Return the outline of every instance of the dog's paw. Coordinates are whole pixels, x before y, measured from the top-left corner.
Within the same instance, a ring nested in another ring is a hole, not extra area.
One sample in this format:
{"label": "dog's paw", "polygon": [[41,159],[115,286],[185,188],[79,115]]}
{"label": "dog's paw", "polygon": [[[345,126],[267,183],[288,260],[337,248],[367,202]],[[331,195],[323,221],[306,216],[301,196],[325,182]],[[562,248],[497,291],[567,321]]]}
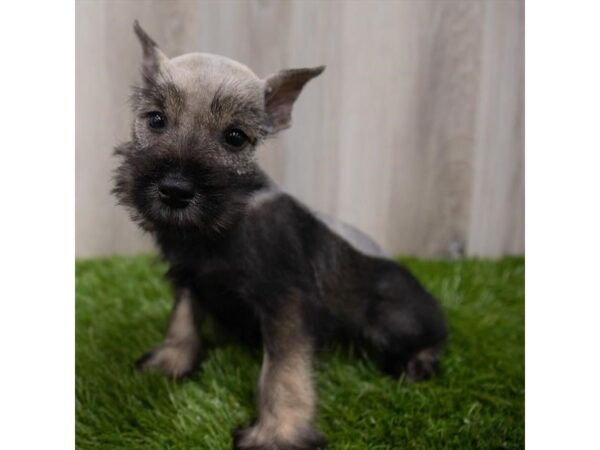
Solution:
{"label": "dog's paw", "polygon": [[158,370],[170,378],[176,379],[180,379],[188,377],[194,373],[196,369],[197,355],[197,349],[185,345],[169,344],[164,344],[141,356],[135,363],[135,368],[141,371],[150,370]]}
{"label": "dog's paw", "polygon": [[421,351],[412,357],[408,362],[406,368],[406,373],[409,380],[414,381],[421,381],[426,380],[434,376],[440,369],[439,361],[440,355],[440,349],[434,347],[432,348],[428,348]]}
{"label": "dog's paw", "polygon": [[427,380],[439,372],[439,368],[440,348],[432,347],[420,351],[407,359],[403,355],[400,357],[391,352],[385,355],[383,361],[383,370],[389,375],[396,378],[404,376],[406,380],[415,382]]}
{"label": "dog's paw", "polygon": [[240,428],[234,432],[234,450],[313,450],[324,449],[326,446],[326,441],[322,434],[312,428],[303,431],[292,441],[278,437],[260,430],[258,426],[254,426],[247,428]]}

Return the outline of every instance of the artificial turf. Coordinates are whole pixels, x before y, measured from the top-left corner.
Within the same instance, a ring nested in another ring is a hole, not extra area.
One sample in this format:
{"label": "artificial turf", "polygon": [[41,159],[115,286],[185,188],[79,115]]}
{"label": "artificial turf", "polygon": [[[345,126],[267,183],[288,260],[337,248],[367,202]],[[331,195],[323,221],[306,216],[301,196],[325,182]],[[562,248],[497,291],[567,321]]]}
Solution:
{"label": "artificial turf", "polygon": [[[317,424],[328,438],[330,449],[421,449],[522,448],[524,444],[524,258],[507,258],[499,261],[466,260],[462,261],[424,261],[411,259],[403,261],[441,301],[448,317],[451,329],[450,343],[443,361],[441,374],[427,382],[411,383],[386,377],[368,360],[354,356],[352,349],[341,348],[318,357],[316,381],[320,402]],[[157,374],[135,372],[132,367],[136,358],[160,341],[168,319],[172,293],[162,277],[166,267],[153,256],[80,261],[76,265],[76,441],[78,449],[232,449],[231,431],[239,425],[249,423],[254,416],[254,392],[260,365],[260,351],[251,352],[212,333],[210,324],[203,333],[207,349],[200,371],[190,380],[179,382],[168,380]]]}

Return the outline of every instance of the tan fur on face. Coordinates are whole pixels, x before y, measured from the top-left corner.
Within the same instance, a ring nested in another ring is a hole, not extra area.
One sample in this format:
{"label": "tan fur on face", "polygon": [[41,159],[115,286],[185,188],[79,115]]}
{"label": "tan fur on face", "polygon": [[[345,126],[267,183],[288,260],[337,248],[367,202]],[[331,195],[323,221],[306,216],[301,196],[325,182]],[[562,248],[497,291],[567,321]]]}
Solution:
{"label": "tan fur on face", "polygon": [[[136,115],[133,131],[137,143],[142,147],[151,147],[168,159],[176,153],[178,159],[192,159],[199,154],[205,163],[231,170],[239,175],[250,174],[256,170],[255,149],[267,137],[290,125],[292,108],[305,83],[322,72],[324,67],[284,70],[262,80],[245,65],[223,56],[206,53],[190,53],[169,59],[136,21],[134,27],[143,49],[143,64],[144,86],[139,88],[133,98]],[[224,133],[233,128],[241,130],[248,138],[247,146],[234,151],[222,142]],[[159,112],[167,124],[161,134],[148,130],[147,121],[148,115]]]}
{"label": "tan fur on face", "polygon": [[179,294],[174,307],[168,331],[164,341],[143,364],[143,368],[150,368],[159,370],[171,378],[178,378],[190,372],[194,366],[200,346],[200,342],[196,328],[199,318],[189,291],[185,290]]}
{"label": "tan fur on face", "polygon": [[[191,53],[168,60],[160,65],[160,69],[146,89],[139,89],[134,101],[137,118],[134,124],[134,133],[138,142],[145,146],[154,144],[169,156],[175,147],[180,158],[191,158],[202,154],[203,160],[212,164],[232,169],[239,174],[251,172],[256,168],[254,149],[268,134],[266,114],[264,110],[264,82],[245,66],[225,57],[203,53]],[[239,128],[248,136],[253,144],[239,151],[232,152],[223,147],[221,137],[224,131],[231,127]],[[158,135],[148,130],[146,118],[151,111],[161,111],[170,125],[165,132]],[[156,97],[165,100],[155,102]]]}

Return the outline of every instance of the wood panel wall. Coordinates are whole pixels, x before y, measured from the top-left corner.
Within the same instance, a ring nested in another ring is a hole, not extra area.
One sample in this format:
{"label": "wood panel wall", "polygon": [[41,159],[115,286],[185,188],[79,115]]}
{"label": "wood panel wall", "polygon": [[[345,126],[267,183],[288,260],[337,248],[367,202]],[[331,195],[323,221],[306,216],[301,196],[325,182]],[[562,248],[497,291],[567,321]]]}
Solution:
{"label": "wood panel wall", "polygon": [[113,145],[127,139],[129,131],[128,88],[138,80],[141,53],[130,26],[136,17],[169,56],[196,51],[222,54],[245,63],[261,77],[283,68],[327,64],[325,73],[310,83],[296,104],[293,126],[259,152],[261,163],[283,187],[313,208],[328,212],[370,233],[391,253],[430,257],[471,255],[492,257],[524,253],[524,6],[522,0],[368,1],[78,1],[76,8],[76,245],[78,257],[146,251],[152,247],[149,238],[140,233],[110,195]]}

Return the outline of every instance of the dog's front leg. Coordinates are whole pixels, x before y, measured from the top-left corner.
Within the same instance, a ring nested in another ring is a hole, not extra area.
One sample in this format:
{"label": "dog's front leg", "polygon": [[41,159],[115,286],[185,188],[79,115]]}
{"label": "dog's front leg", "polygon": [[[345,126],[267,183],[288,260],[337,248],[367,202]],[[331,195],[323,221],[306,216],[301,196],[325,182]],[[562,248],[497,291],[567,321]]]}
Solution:
{"label": "dog's front leg", "polygon": [[303,450],[321,448],[325,442],[320,433],[314,428],[313,421],[316,404],[316,396],[313,385],[312,374],[313,345],[310,337],[306,332],[301,312],[292,307],[288,309],[288,314],[282,314],[277,317],[262,317],[262,327],[264,346],[263,363],[258,388],[258,420],[254,426],[236,432],[234,448],[239,449],[267,450],[282,450],[286,449]]}
{"label": "dog's front leg", "polygon": [[192,373],[197,361],[200,344],[197,328],[204,317],[204,313],[192,297],[188,289],[181,289],[177,293],[167,333],[165,339],[159,346],[142,356],[136,363],[136,367],[142,370],[149,369],[157,369],[172,378],[182,378]]}

